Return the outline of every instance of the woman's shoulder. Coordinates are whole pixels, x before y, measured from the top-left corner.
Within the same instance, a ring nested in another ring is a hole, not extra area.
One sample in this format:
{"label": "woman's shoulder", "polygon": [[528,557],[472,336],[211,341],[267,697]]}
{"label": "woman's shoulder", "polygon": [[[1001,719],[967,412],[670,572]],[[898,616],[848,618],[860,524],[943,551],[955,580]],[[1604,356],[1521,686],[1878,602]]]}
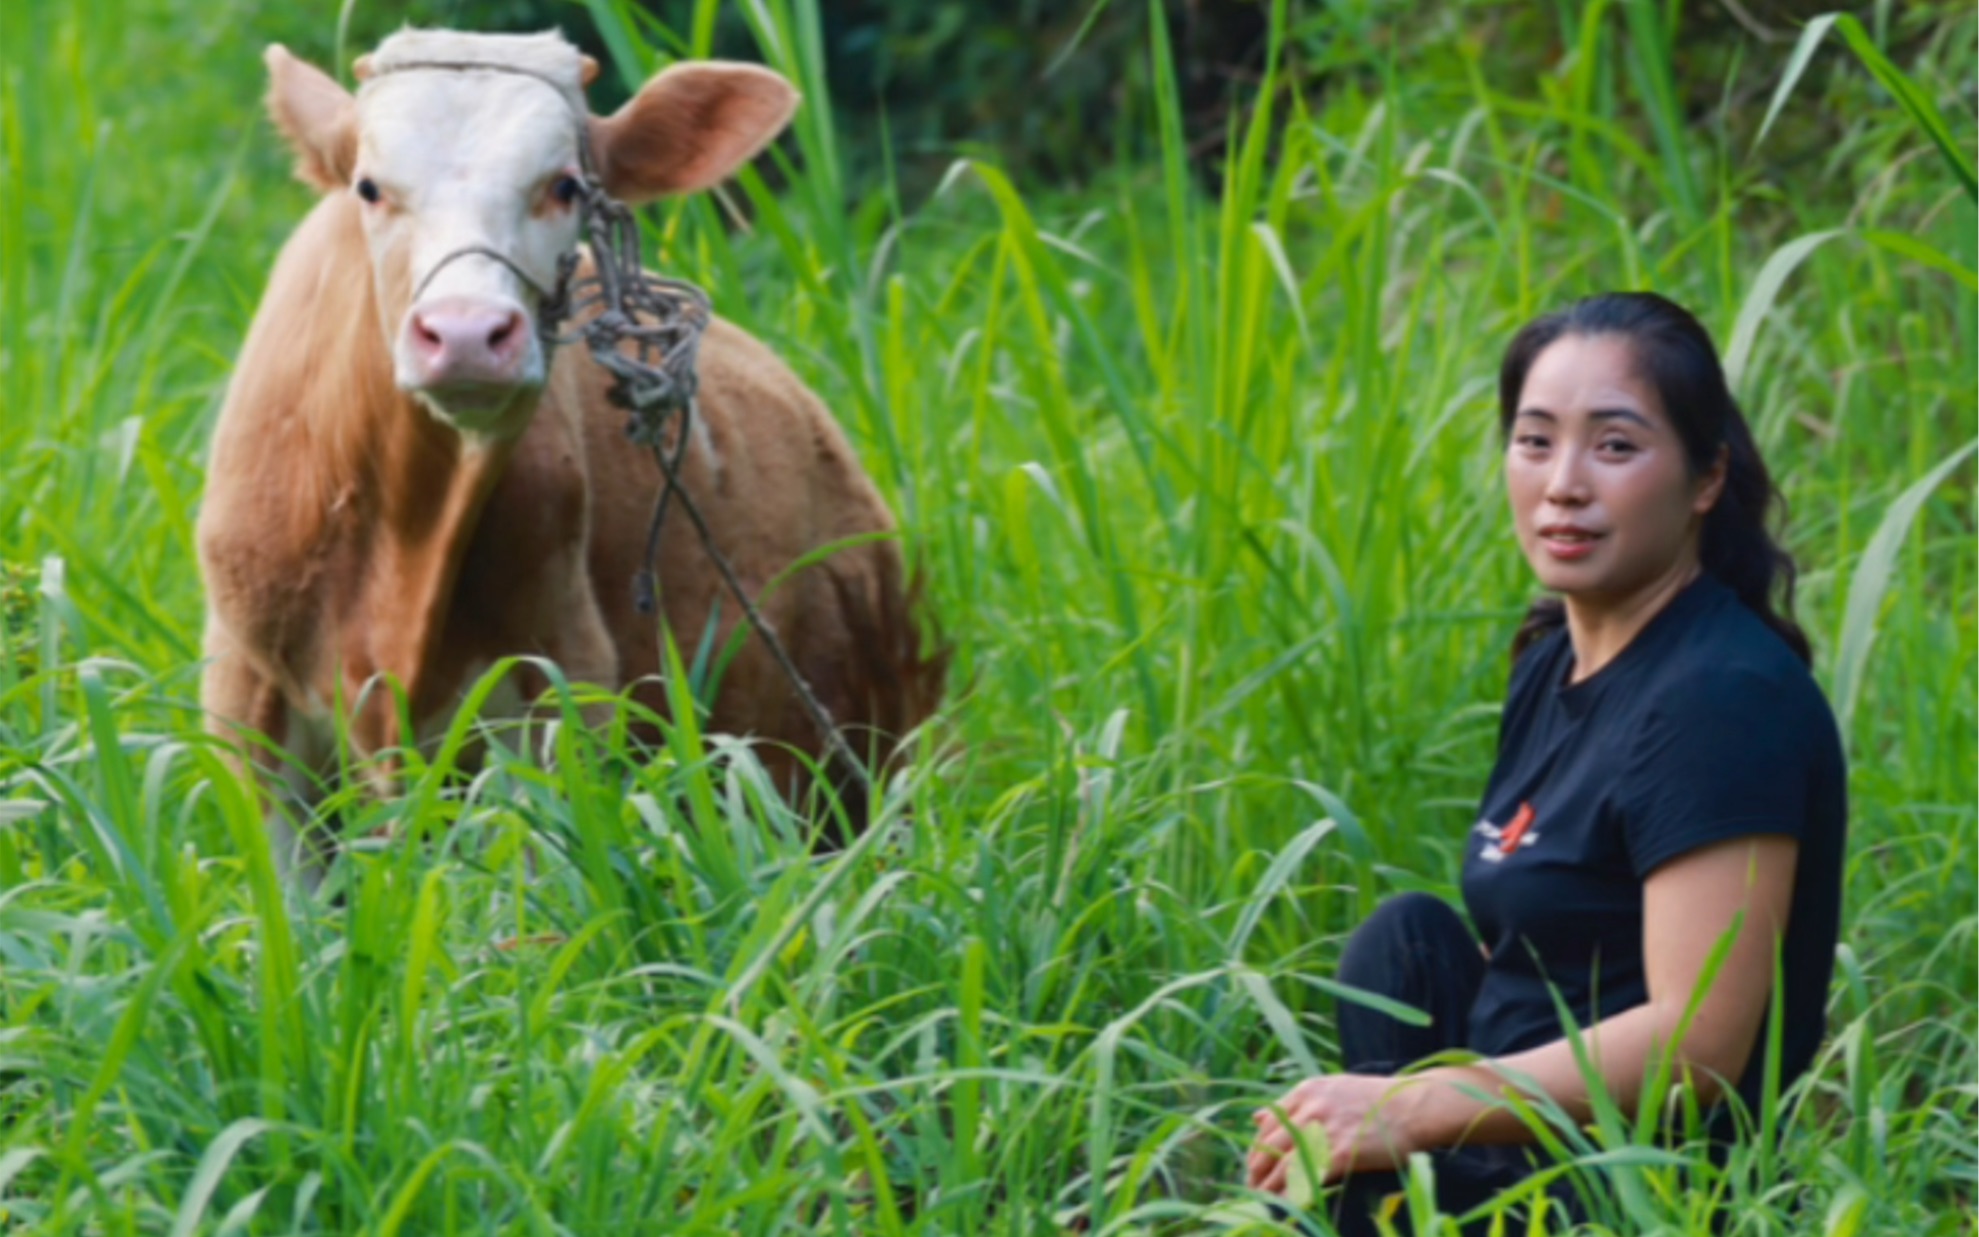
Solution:
{"label": "woman's shoulder", "polygon": [[1833,713],[1806,663],[1758,616],[1726,589],[1721,603],[1698,607],[1662,649],[1653,673],[1644,676],[1629,713],[1613,720],[1626,755],[1616,780],[1617,802],[1622,806],[1631,861],[1644,876],[1675,856],[1713,842],[1762,832],[1791,836],[1829,861],[1842,844],[1846,826],[1846,761]]}
{"label": "woman's shoulder", "polygon": [[1836,731],[1832,709],[1812,672],[1785,640],[1728,588],[1714,582],[1708,594],[1646,676],[1637,698],[1643,707],[1666,722],[1686,723],[1708,717],[1716,720],[1718,730],[1728,718],[1771,729]]}

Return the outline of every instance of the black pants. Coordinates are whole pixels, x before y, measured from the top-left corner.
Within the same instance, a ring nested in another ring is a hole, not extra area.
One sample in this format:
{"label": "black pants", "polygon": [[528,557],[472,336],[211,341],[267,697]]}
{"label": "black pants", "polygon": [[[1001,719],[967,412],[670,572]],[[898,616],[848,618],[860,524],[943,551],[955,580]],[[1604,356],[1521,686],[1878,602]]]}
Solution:
{"label": "black pants", "polygon": [[[1485,963],[1477,940],[1453,908],[1431,895],[1409,892],[1386,901],[1349,938],[1338,973],[1340,982],[1396,1000],[1429,1014],[1429,1026],[1413,1027],[1360,1005],[1339,1001],[1337,1023],[1345,1070],[1353,1073],[1392,1074],[1421,1059],[1468,1044],[1468,1016],[1484,977]],[[1481,1204],[1533,1171],[1526,1147],[1478,1146],[1431,1153],[1439,1208],[1447,1214],[1459,1214]],[[1329,1199],[1333,1221],[1342,1237],[1371,1237],[1378,1231],[1370,1217],[1386,1197],[1404,1189],[1398,1172],[1353,1173]],[[1397,1233],[1411,1232],[1405,1209],[1393,1217]],[[1488,1231],[1489,1220],[1465,1229],[1466,1237]]]}

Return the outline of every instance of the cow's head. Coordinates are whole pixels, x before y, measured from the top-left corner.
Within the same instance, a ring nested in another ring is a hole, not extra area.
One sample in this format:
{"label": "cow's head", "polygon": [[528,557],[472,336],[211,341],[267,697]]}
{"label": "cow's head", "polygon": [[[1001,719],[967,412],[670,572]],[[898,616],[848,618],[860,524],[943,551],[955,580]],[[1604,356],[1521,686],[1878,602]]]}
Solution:
{"label": "cow's head", "polygon": [[709,62],[678,64],[663,71],[609,119],[590,116],[582,96],[597,66],[557,35],[497,36],[404,30],[358,61],[356,95],[277,45],[268,49],[271,113],[298,155],[298,175],[324,192],[350,194],[361,212],[378,306],[388,334],[398,385],[463,432],[506,438],[524,428],[546,380],[549,360],[537,330],[540,295],[556,285],[559,258],[577,243],[580,133],[588,132],[604,191],[629,203],[709,187],[728,175],[782,131],[798,99],[784,78],[757,66]]}

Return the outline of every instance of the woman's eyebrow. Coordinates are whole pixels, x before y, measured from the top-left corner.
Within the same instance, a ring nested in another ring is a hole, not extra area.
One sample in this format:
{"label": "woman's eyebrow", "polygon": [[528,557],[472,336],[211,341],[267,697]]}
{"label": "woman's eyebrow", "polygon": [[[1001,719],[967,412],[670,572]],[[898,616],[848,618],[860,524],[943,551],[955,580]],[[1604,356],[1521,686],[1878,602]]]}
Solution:
{"label": "woman's eyebrow", "polygon": [[[1619,420],[1629,422],[1646,429],[1654,429],[1653,424],[1642,414],[1634,409],[1625,407],[1595,409],[1586,414],[1589,421]],[[1530,418],[1556,424],[1559,419],[1554,413],[1543,408],[1529,407],[1518,410],[1514,419]]]}
{"label": "woman's eyebrow", "polygon": [[1624,407],[1595,409],[1589,414],[1590,420],[1624,420],[1648,429],[1654,428],[1650,421],[1636,410]]}

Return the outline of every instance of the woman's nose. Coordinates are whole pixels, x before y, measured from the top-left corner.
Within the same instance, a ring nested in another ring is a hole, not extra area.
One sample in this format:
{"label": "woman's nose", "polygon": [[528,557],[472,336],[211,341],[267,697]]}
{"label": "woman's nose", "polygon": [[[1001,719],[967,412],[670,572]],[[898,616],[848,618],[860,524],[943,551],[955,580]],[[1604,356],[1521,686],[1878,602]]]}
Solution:
{"label": "woman's nose", "polygon": [[1563,505],[1577,505],[1588,501],[1589,495],[1584,457],[1580,451],[1566,450],[1557,453],[1547,477],[1545,498],[1550,502]]}

